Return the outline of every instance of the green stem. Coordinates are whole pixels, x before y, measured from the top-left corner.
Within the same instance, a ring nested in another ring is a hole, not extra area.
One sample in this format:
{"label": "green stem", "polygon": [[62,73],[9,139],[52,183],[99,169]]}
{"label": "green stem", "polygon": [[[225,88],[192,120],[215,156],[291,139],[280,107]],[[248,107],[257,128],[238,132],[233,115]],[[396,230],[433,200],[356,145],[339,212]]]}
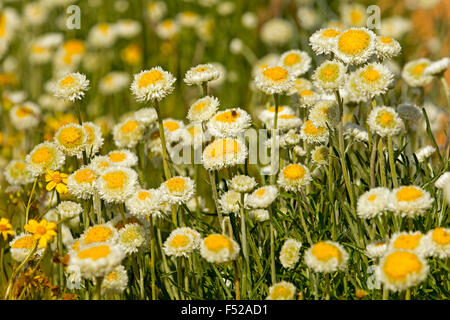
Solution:
{"label": "green stem", "polygon": [[150,225],[150,257],[151,277],[151,284],[152,300],[156,300],[157,299],[156,294],[156,282],[155,261],[155,257],[156,259],[155,252],[155,239],[153,223],[153,218],[151,215],[149,219]]}
{"label": "green stem", "polygon": [[171,174],[169,169],[167,151],[166,142],[163,123],[162,120],[159,107],[159,104],[157,100],[154,100],[154,104],[153,105],[156,111],[158,119],[158,122],[160,137],[162,148],[163,159],[163,163],[165,179],[167,180],[171,178]]}
{"label": "green stem", "polygon": [[389,135],[387,139],[388,141],[388,146],[389,160],[391,172],[392,180],[394,188],[397,188],[398,186],[397,176],[396,172],[394,154],[392,141],[392,137],[390,136]]}

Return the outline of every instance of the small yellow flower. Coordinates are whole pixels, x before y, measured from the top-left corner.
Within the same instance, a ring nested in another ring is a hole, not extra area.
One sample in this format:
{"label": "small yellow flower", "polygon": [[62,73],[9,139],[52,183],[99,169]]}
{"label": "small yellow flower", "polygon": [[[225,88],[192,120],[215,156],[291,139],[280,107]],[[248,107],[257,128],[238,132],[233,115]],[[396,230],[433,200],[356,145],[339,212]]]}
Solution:
{"label": "small yellow flower", "polygon": [[55,222],[48,222],[45,218],[38,222],[32,218],[24,227],[27,232],[31,233],[36,240],[39,240],[39,246],[44,249],[49,241],[50,242],[57,233],[57,226]]}
{"label": "small yellow flower", "polygon": [[66,186],[68,179],[68,175],[64,173],[61,173],[57,171],[52,171],[48,169],[46,169],[47,172],[45,176],[45,179],[48,183],[45,190],[49,191],[53,190],[56,186],[56,191],[60,194],[64,194],[68,192],[68,190]]}
{"label": "small yellow flower", "polygon": [[1,218],[0,221],[0,234],[4,237],[2,238],[6,241],[9,235],[13,235],[16,233],[11,229],[13,229],[9,219],[5,218]]}

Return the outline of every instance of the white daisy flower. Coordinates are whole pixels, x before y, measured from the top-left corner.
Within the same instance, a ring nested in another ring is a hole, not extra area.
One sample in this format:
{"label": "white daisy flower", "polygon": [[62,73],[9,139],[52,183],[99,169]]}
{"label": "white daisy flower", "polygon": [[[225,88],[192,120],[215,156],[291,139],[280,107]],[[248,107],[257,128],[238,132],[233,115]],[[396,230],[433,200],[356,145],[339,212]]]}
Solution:
{"label": "white daisy flower", "polygon": [[224,235],[220,234],[211,234],[202,240],[200,246],[200,253],[202,257],[211,263],[226,263],[236,259],[239,254],[240,248],[237,242],[230,238]]}
{"label": "white daisy flower", "polygon": [[106,223],[94,225],[85,230],[79,239],[79,244],[80,248],[88,245],[104,243],[115,244],[117,243],[118,232],[111,222]]}
{"label": "white daisy flower", "polygon": [[246,205],[252,208],[266,208],[270,206],[273,201],[277,198],[278,194],[278,188],[275,186],[271,185],[267,185],[259,188],[254,191],[247,197],[245,201]]}
{"label": "white daisy flower", "polygon": [[147,190],[141,189],[127,199],[125,203],[127,210],[131,215],[141,218],[153,215],[159,216],[162,208],[162,200],[160,191],[157,189],[149,189]]}
{"label": "white daisy flower", "polygon": [[332,93],[342,88],[345,83],[346,75],[346,68],[344,64],[338,61],[334,60],[333,61],[327,60],[317,67],[312,76],[314,86],[323,91],[327,93]]}
{"label": "white daisy flower", "polygon": [[426,236],[430,250],[429,255],[439,257],[440,259],[444,259],[450,257],[450,228],[445,228],[439,227],[429,231]]}
{"label": "white daisy flower", "polygon": [[89,81],[84,74],[76,72],[77,73],[70,73],[60,78],[56,83],[53,88],[53,92],[56,97],[66,100],[73,101],[82,99],[85,93],[89,88]]}
{"label": "white daisy flower", "polygon": [[99,82],[99,92],[105,95],[109,95],[114,94],[123,90],[129,85],[130,81],[130,76],[128,73],[119,71],[112,71],[103,77]]}
{"label": "white daisy flower", "polygon": [[139,102],[145,102],[151,100],[161,100],[173,91],[174,87],[173,85],[176,80],[171,73],[165,71],[160,67],[159,66],[146,70],[142,71],[134,76],[134,80],[131,85],[131,90],[136,97]]}
{"label": "white daisy flower", "polygon": [[293,31],[293,27],[289,21],[282,19],[278,18],[274,18],[265,22],[260,31],[260,35],[261,39],[265,44],[269,45],[273,45],[280,46],[286,44],[292,37]]}
{"label": "white daisy flower", "polygon": [[101,290],[102,294],[109,294],[113,295],[116,294],[120,294],[127,288],[128,284],[128,277],[127,272],[124,266],[118,265],[109,273],[105,276],[102,282],[101,286]]}
{"label": "white daisy flower", "polygon": [[339,109],[335,101],[327,100],[323,100],[316,103],[309,111],[308,119],[311,120],[312,124],[316,127],[327,127],[327,125],[332,128],[336,126],[339,123],[340,117]]}
{"label": "white daisy flower", "polygon": [[40,120],[41,112],[38,106],[32,102],[28,101],[14,107],[10,110],[9,114],[11,122],[16,129],[21,130],[26,130],[31,129],[37,126]]}
{"label": "white daisy flower", "polygon": [[206,170],[218,170],[224,167],[228,167],[233,166],[237,164],[244,164],[245,160],[247,156],[247,149],[245,145],[237,139],[227,138],[221,138],[215,140],[207,146],[204,150],[202,157],[202,163]]}
{"label": "white daisy flower", "polygon": [[164,253],[169,256],[181,257],[182,256],[186,257],[196,249],[199,247],[201,238],[200,234],[196,231],[190,228],[182,227],[184,228],[178,228],[172,231],[169,236],[164,243],[163,246]]}
{"label": "white daisy flower", "polygon": [[306,52],[298,50],[289,50],[281,55],[280,60],[280,65],[288,70],[292,74],[296,77],[300,76],[308,71],[311,65],[311,58]]}
{"label": "white daisy flower", "polygon": [[255,188],[257,184],[254,178],[246,175],[235,175],[229,182],[230,188],[236,191],[237,192],[243,193],[247,193],[251,191]]}
{"label": "white daisy flower", "polygon": [[390,191],[386,188],[379,187],[371,189],[359,197],[357,204],[357,213],[360,218],[366,219],[370,219],[379,216],[385,212],[388,208],[388,203],[390,195]]}
{"label": "white daisy flower", "polygon": [[327,142],[329,137],[329,133],[327,127],[316,127],[311,120],[307,120],[302,126],[300,131],[300,135],[303,140],[310,144],[319,143],[325,143]]}
{"label": "white daisy flower", "polygon": [[433,80],[433,76],[424,74],[424,70],[431,64],[430,60],[426,58],[420,58],[422,59],[417,59],[409,62],[404,65],[402,72],[402,77],[407,84],[412,87],[422,87],[427,85]]}
{"label": "white daisy flower", "polygon": [[265,209],[254,209],[249,212],[249,217],[255,221],[256,222],[261,222],[268,221],[270,218],[269,211]]}
{"label": "white daisy flower", "polygon": [[387,251],[388,247],[386,242],[380,241],[378,242],[371,243],[366,246],[366,254],[369,258],[373,259],[377,259],[382,257],[383,256],[384,256]]}
{"label": "white daisy flower", "polygon": [[305,262],[309,268],[316,272],[322,272],[327,273],[345,269],[347,264],[348,258],[348,254],[340,244],[335,242],[329,241],[320,241],[312,246],[306,251],[304,256]]}
{"label": "white daisy flower", "polygon": [[171,204],[179,204],[188,202],[194,195],[195,191],[195,185],[193,180],[188,177],[177,176],[169,179],[161,184],[160,190],[165,201],[169,202]]}
{"label": "white daisy flower", "polygon": [[103,144],[103,139],[101,129],[99,126],[91,122],[83,122],[83,127],[87,135],[86,148],[87,156],[90,157],[95,154],[98,153]]}
{"label": "white daisy flower", "polygon": [[375,132],[382,137],[393,136],[399,134],[404,128],[404,124],[402,120],[394,109],[390,107],[382,106],[378,106],[373,108],[368,117],[367,122],[371,130]]}
{"label": "white daisy flower", "polygon": [[269,294],[266,298],[266,300],[294,300],[295,296],[296,290],[295,286],[291,283],[285,281],[281,281],[281,282],[276,283],[269,288]]}
{"label": "white daisy flower", "polygon": [[88,133],[83,127],[78,124],[70,123],[60,127],[54,136],[54,141],[58,148],[68,156],[76,156],[77,158],[81,158],[82,152],[86,150],[88,138]]}
{"label": "white daisy flower", "polygon": [[325,166],[328,164],[329,158],[328,160],[329,154],[329,150],[326,146],[322,145],[319,145],[314,148],[311,152],[311,160],[316,164],[320,166]]}
{"label": "white daisy flower", "polygon": [[415,154],[419,162],[419,163],[423,162],[430,157],[436,152],[436,149],[432,146],[425,146],[416,151]]}
{"label": "white daisy flower", "polygon": [[295,82],[295,77],[286,68],[279,66],[273,67],[267,67],[262,70],[258,72],[255,78],[255,84],[258,89],[269,95],[276,94],[280,94],[288,91],[292,87]]}
{"label": "white daisy flower", "polygon": [[411,251],[421,256],[426,256],[430,252],[430,248],[429,243],[425,235],[418,231],[414,232],[398,232],[394,233],[389,241],[388,249],[389,251],[400,250],[406,250]]}
{"label": "white daisy flower", "polygon": [[377,56],[384,60],[390,59],[400,54],[401,50],[401,47],[398,41],[390,37],[384,36],[378,36],[376,42],[376,48],[375,48]]}
{"label": "white daisy flower", "polygon": [[321,95],[314,91],[310,89],[303,89],[305,90],[301,90],[293,95],[292,96],[292,100],[293,104],[295,107],[306,108],[310,107],[316,103],[321,100]]}
{"label": "white daisy flower", "polygon": [[[258,116],[259,120],[264,123],[273,123],[273,122],[275,115],[275,106],[270,106],[272,107],[263,108],[265,109],[261,110]],[[278,116],[285,115],[295,115],[295,113],[293,109],[288,106],[278,106]]]}
{"label": "white daisy flower", "polygon": [[31,183],[35,180],[27,168],[27,163],[24,161],[16,160],[12,160],[7,165],[4,170],[4,175],[7,181],[11,185],[23,185]]}
{"label": "white daisy flower", "polygon": [[338,36],[342,33],[338,28],[330,28],[324,28],[317,31],[308,39],[313,50],[317,54],[326,54],[331,53],[336,44]]}
{"label": "white daisy flower", "polygon": [[132,117],[130,117],[114,126],[113,131],[113,136],[115,144],[120,148],[132,148],[136,146],[140,141],[143,137],[144,131],[144,125],[139,122],[139,120]]}
{"label": "white daisy flower", "polygon": [[147,231],[140,224],[134,223],[129,223],[119,230],[118,235],[117,242],[124,252],[128,255],[135,253],[142,249],[149,244],[149,235]]}
{"label": "white daisy flower", "polygon": [[251,117],[247,112],[242,109],[238,108],[234,108],[232,109],[228,109],[224,111],[219,112],[210,119],[207,124],[207,128],[212,135],[218,137],[235,137],[243,133],[251,124]]}
{"label": "white daisy flower", "polygon": [[155,31],[159,38],[163,39],[164,40],[169,40],[176,36],[179,33],[180,29],[178,22],[172,19],[167,19],[157,24]]}
{"label": "white daisy flower", "polygon": [[190,121],[197,122],[203,122],[208,120],[212,118],[216,113],[219,106],[219,100],[215,97],[210,96],[206,96],[194,102],[190,107],[188,112],[187,117]]}
{"label": "white daisy flower", "polygon": [[391,193],[389,204],[391,210],[395,213],[405,217],[413,217],[419,215],[423,215],[432,205],[435,199],[431,198],[429,193],[418,186],[411,185],[409,186],[402,186],[393,190]]}
{"label": "white daisy flower", "polygon": [[450,59],[449,57],[445,57],[441,59],[433,62],[428,66],[424,69],[423,74],[426,75],[436,75],[443,74],[450,66]]}
{"label": "white daisy flower", "polygon": [[[13,238],[9,243],[10,247],[11,256],[15,261],[20,262],[24,261],[31,252],[35,245],[37,240],[32,234],[25,233],[21,233]],[[38,246],[33,256],[33,260],[34,259],[41,257],[45,250],[45,248],[41,248]]]}
{"label": "white daisy flower", "polygon": [[71,219],[80,215],[83,211],[83,210],[80,204],[76,202],[70,201],[63,201],[59,203],[59,204],[56,208],[57,213],[58,213],[62,220],[63,219]]}
{"label": "white daisy flower", "polygon": [[289,164],[283,168],[280,172],[277,183],[284,189],[287,191],[298,192],[304,186],[310,183],[312,179],[308,168],[303,165],[299,164]]}
{"label": "white daisy flower", "polygon": [[[100,175],[101,174],[107,169],[114,166],[113,165],[108,156],[102,156],[98,155],[93,158],[88,166],[88,168],[92,170],[96,175]],[[90,173],[87,170],[86,173]]]}
{"label": "white daisy flower", "polygon": [[425,259],[410,251],[398,250],[387,253],[381,260],[376,269],[376,275],[378,279],[388,289],[394,291],[402,291],[408,288],[416,285],[425,280],[427,276],[429,268]]}
{"label": "white daisy flower", "polygon": [[122,167],[112,167],[107,169],[97,178],[95,182],[95,186],[99,193],[101,198],[108,203],[117,203],[124,202],[131,196],[135,193],[138,176],[136,172],[130,168]]}
{"label": "white daisy flower", "polygon": [[95,48],[104,49],[111,48],[114,44],[117,38],[117,30],[114,25],[107,23],[98,23],[91,28],[88,34],[87,38],[89,45]]}
{"label": "white daisy flower", "polygon": [[389,88],[393,85],[394,76],[389,69],[385,65],[378,63],[370,63],[361,68],[356,71],[355,78],[356,76],[355,83],[358,89],[359,90],[370,98],[372,98],[378,95],[386,93]]}
{"label": "white daisy flower", "polygon": [[112,165],[117,166],[128,167],[132,167],[136,165],[138,160],[137,156],[132,152],[126,149],[123,149],[119,150],[114,150],[108,153],[107,156],[108,159]]}
{"label": "white daisy flower", "polygon": [[211,64],[202,64],[191,68],[187,71],[185,76],[184,81],[187,85],[201,85],[205,82],[216,80],[219,78],[220,74],[219,70],[215,66]]}
{"label": "white daisy flower", "polygon": [[448,183],[449,185],[450,179],[450,172],[445,172],[437,179],[435,183],[435,187],[440,189],[444,189],[444,188]]}
{"label": "white daisy flower", "polygon": [[147,126],[153,125],[157,120],[158,118],[156,110],[153,108],[142,108],[134,112],[133,117],[141,123]]}
{"label": "white daisy flower", "polygon": [[356,65],[364,63],[375,53],[376,43],[376,35],[370,30],[366,28],[351,28],[342,32],[338,37],[334,47],[333,51],[337,58],[347,64],[354,64]]}
{"label": "white daisy flower", "polygon": [[221,209],[221,212],[227,214],[232,213],[239,214],[240,212],[240,205],[241,195],[239,192],[232,190],[228,190],[227,192],[223,193],[218,201]]}
{"label": "white daisy flower", "polygon": [[33,177],[37,177],[44,173],[46,169],[55,170],[59,170],[65,162],[65,157],[62,151],[60,151],[54,143],[50,142],[43,142],[43,143],[36,145],[30,153],[26,157],[27,169]]}

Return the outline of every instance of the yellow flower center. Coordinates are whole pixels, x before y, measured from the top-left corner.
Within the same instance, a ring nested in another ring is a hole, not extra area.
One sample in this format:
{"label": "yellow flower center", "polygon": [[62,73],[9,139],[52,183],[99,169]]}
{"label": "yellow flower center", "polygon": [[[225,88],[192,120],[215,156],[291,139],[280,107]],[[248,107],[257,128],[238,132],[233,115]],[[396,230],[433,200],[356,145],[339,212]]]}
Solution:
{"label": "yellow flower center", "polygon": [[420,272],[422,264],[418,257],[414,253],[405,251],[398,251],[392,253],[387,257],[383,267],[384,272],[390,280],[397,281],[404,281],[408,274]]}
{"label": "yellow flower center", "polygon": [[338,49],[345,54],[354,55],[358,54],[367,49],[370,43],[370,37],[368,33],[362,30],[355,30],[351,29],[346,31],[339,37],[338,42]]}
{"label": "yellow flower center", "polygon": [[380,79],[380,74],[378,71],[371,67],[368,67],[366,70],[361,73],[362,77],[368,82],[375,82]]}
{"label": "yellow flower center", "polygon": [[385,127],[394,127],[396,123],[395,124],[394,115],[390,112],[385,110],[381,110],[376,117],[376,121],[380,126]]}
{"label": "yellow flower center", "polygon": [[288,75],[288,74],[287,70],[283,68],[278,66],[279,67],[273,67],[264,69],[263,74],[266,77],[273,81],[281,81],[286,79]]}
{"label": "yellow flower center", "polygon": [[176,248],[180,248],[185,247],[190,243],[190,238],[186,235],[175,235],[171,241],[169,245]]}
{"label": "yellow flower center", "polygon": [[437,228],[433,230],[432,236],[432,240],[436,243],[440,245],[449,245],[450,243],[450,233],[445,230],[446,229],[441,228]]}
{"label": "yellow flower center", "polygon": [[110,252],[110,247],[106,245],[102,245],[90,248],[89,248],[79,252],[77,255],[79,259],[89,259],[89,258],[95,261],[101,258],[104,258],[108,256]]}
{"label": "yellow flower center", "polygon": [[87,232],[84,241],[87,244],[89,244],[97,242],[104,242],[108,240],[112,235],[112,233],[111,229],[103,226],[92,226]]}
{"label": "yellow flower center", "polygon": [[277,285],[279,286],[274,287],[271,296],[271,298],[275,300],[282,299],[287,299],[290,295],[291,293],[289,289],[281,285]]}
{"label": "yellow flower center", "polygon": [[283,171],[283,174],[286,179],[291,180],[298,180],[303,178],[305,174],[306,170],[301,166],[297,164],[290,164],[292,165],[288,165]]}
{"label": "yellow flower center", "polygon": [[240,113],[235,111],[236,110],[230,110],[220,114],[215,117],[215,120],[221,122],[230,123],[234,122],[240,117]]}
{"label": "yellow flower center", "polygon": [[121,162],[125,160],[126,159],[126,155],[124,153],[118,152],[114,152],[108,155],[109,159],[113,162]]}
{"label": "yellow flower center", "polygon": [[295,53],[291,53],[286,56],[283,61],[285,65],[290,66],[292,66],[300,62],[300,60],[301,60],[299,55]]}
{"label": "yellow flower center", "polygon": [[262,197],[265,193],[266,192],[265,189],[261,188],[262,189],[259,189],[256,191],[256,195],[260,197]]}
{"label": "yellow flower center", "polygon": [[318,77],[323,81],[327,82],[331,82],[336,80],[338,78],[339,74],[339,66],[336,64],[329,63],[320,69]]}
{"label": "yellow flower center", "polygon": [[413,75],[418,76],[422,75],[422,74],[424,70],[428,65],[428,63],[423,63],[421,64],[416,65],[412,68],[411,72]]}
{"label": "yellow flower center", "polygon": [[87,142],[90,146],[93,142],[95,137],[94,132],[94,131],[91,127],[87,125],[83,125],[83,129],[84,128],[86,132],[88,137]]}
{"label": "yellow flower center", "polygon": [[87,168],[84,168],[79,170],[74,174],[74,178],[77,182],[78,183],[87,183],[91,184],[95,179],[95,174],[92,170]]}
{"label": "yellow flower center", "polygon": [[33,114],[33,110],[32,109],[25,106],[22,106],[18,108],[16,112],[16,116],[20,118],[23,118],[31,114],[31,115]]}
{"label": "yellow flower center", "polygon": [[205,101],[203,101],[198,103],[194,106],[194,110],[198,112],[202,111],[205,107],[207,104],[207,102]]}
{"label": "yellow flower center", "polygon": [[177,122],[173,121],[165,121],[164,124],[163,124],[165,128],[172,132],[180,128],[180,126]]}
{"label": "yellow flower center", "polygon": [[33,236],[26,236],[24,237],[23,237],[14,242],[11,247],[13,248],[20,249],[27,249],[31,250],[34,247],[36,240]]}
{"label": "yellow flower center", "polygon": [[107,281],[117,280],[118,278],[117,274],[114,272],[113,272],[109,274],[108,275],[105,279]]}
{"label": "yellow flower center", "polygon": [[300,92],[300,95],[303,96],[310,96],[314,94],[314,92],[310,90],[304,90]]}
{"label": "yellow flower center", "polygon": [[35,230],[35,233],[33,233],[39,237],[41,237],[47,233],[47,230],[45,226],[39,225],[38,225]]}
{"label": "yellow flower center", "polygon": [[402,235],[397,238],[394,243],[394,248],[399,249],[409,250],[413,250],[417,248],[423,235],[421,234],[417,234],[415,235]]}
{"label": "yellow flower center", "polygon": [[72,248],[74,251],[79,251],[80,249],[80,242],[78,239],[77,241],[73,243]]}
{"label": "yellow flower center", "polygon": [[374,195],[370,195],[368,198],[369,202],[370,200],[371,202],[376,200],[377,196],[378,195],[372,194]]}
{"label": "yellow flower center", "polygon": [[[275,107],[269,107],[268,110],[269,111],[274,113],[275,111]],[[280,112],[285,109],[284,108],[283,106],[279,106],[278,108],[278,112]]]}
{"label": "yellow flower center", "polygon": [[22,162],[17,162],[16,164],[15,162],[14,168],[17,170],[24,170],[26,168],[26,164]]}
{"label": "yellow flower center", "polygon": [[380,41],[383,43],[387,44],[392,42],[392,39],[389,37],[380,37]]}
{"label": "yellow flower center", "polygon": [[409,202],[414,201],[422,197],[423,195],[422,191],[414,187],[406,186],[397,192],[396,196],[398,201],[404,201]]}
{"label": "yellow flower center", "polygon": [[146,87],[150,85],[152,85],[159,81],[163,80],[163,74],[158,70],[152,70],[143,74],[138,81],[138,86],[139,88]]}
{"label": "yellow flower center", "polygon": [[85,50],[85,46],[83,42],[79,40],[69,40],[64,44],[64,48],[67,53],[71,55],[76,54],[80,54],[84,52]]}
{"label": "yellow flower center", "polygon": [[235,140],[227,138],[216,140],[209,146],[209,153],[210,157],[215,158],[220,158],[228,154],[236,154],[240,149],[238,142]]}
{"label": "yellow flower center", "polygon": [[31,158],[32,158],[32,162],[40,164],[46,163],[51,159],[53,154],[51,149],[50,149],[46,147],[42,147],[42,148],[36,150],[33,154]]}
{"label": "yellow flower center", "polygon": [[200,73],[201,72],[203,72],[207,70],[207,68],[205,67],[200,67],[195,70]]}
{"label": "yellow flower center", "polygon": [[166,187],[168,188],[171,193],[174,192],[182,192],[184,191],[186,187],[186,183],[185,179],[176,177],[170,179],[165,182]]}
{"label": "yellow flower center", "polygon": [[144,200],[148,198],[150,198],[150,193],[145,191],[142,191],[138,193],[138,199],[143,200]]}
{"label": "yellow flower center", "polygon": [[281,114],[280,119],[292,119],[296,117],[293,115],[287,114],[283,114],[285,115],[282,115]]}
{"label": "yellow flower center", "polygon": [[331,244],[324,242],[320,242],[316,244],[315,244],[312,250],[312,254],[319,260],[325,262],[326,262],[333,258],[337,259],[340,262],[342,259],[342,254],[339,249],[335,246]]}
{"label": "yellow flower center", "polygon": [[138,126],[138,122],[134,120],[129,120],[131,121],[127,121],[121,128],[121,130],[124,134],[128,134],[133,132]]}
{"label": "yellow flower center", "polygon": [[81,144],[83,139],[83,133],[81,129],[80,128],[72,127],[69,127],[62,129],[59,135],[58,134],[58,139],[60,143],[66,146],[77,146]]}
{"label": "yellow flower center", "polygon": [[233,251],[233,247],[231,241],[225,236],[217,234],[213,235],[210,235],[204,239],[204,244],[210,252],[211,251],[218,253],[224,249],[228,249],[230,253]]}
{"label": "yellow flower center", "polygon": [[60,81],[60,85],[63,86],[69,86],[73,84],[74,84],[75,80],[73,76],[69,75],[70,76],[67,76]]}
{"label": "yellow flower center", "polygon": [[118,189],[123,187],[127,179],[127,177],[125,173],[121,171],[116,171],[118,172],[113,172],[107,173],[103,175],[103,179],[107,182],[107,187],[111,189]]}
{"label": "yellow flower center", "polygon": [[320,127],[318,128],[314,126],[311,120],[309,120],[305,122],[304,132],[309,135],[317,135],[322,133],[326,130],[325,129],[324,127]]}
{"label": "yellow flower center", "polygon": [[328,29],[324,31],[323,31],[321,35],[324,37],[331,38],[332,38],[336,37],[341,34],[341,32],[337,30],[333,29]]}
{"label": "yellow flower center", "polygon": [[98,28],[103,35],[104,33],[104,35],[108,33],[106,32],[108,32],[110,28],[108,24],[104,23],[102,25],[101,23],[98,27]]}

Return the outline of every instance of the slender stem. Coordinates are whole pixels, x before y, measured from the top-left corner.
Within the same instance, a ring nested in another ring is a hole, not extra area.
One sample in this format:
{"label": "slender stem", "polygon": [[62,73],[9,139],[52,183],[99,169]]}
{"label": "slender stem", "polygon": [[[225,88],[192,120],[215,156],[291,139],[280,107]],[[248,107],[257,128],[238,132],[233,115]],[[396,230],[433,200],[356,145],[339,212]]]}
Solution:
{"label": "slender stem", "polygon": [[383,188],[384,187],[388,186],[387,185],[385,167],[385,162],[384,164],[385,159],[383,150],[384,146],[383,140],[381,137],[379,140],[378,146],[379,160],[380,170],[380,174]]}
{"label": "slender stem", "polygon": [[276,282],[275,260],[274,238],[274,232],[273,221],[274,217],[273,216],[272,208],[270,207],[269,211],[270,219],[270,251],[271,271],[271,278],[272,284],[275,284]]}
{"label": "slender stem", "polygon": [[96,277],[96,282],[94,295],[93,300],[101,300],[101,286],[103,281],[103,277]]}
{"label": "slender stem", "polygon": [[396,172],[394,154],[392,141],[392,137],[390,136],[388,136],[388,146],[389,160],[391,172],[392,179],[394,188],[397,188],[398,186],[397,176]]}
{"label": "slender stem", "polygon": [[313,244],[310,234],[310,233],[306,224],[306,222],[304,218],[303,213],[301,209],[301,201],[300,197],[301,197],[300,193],[298,193],[298,208],[297,208],[299,212],[300,221],[305,233],[308,242],[311,247]]}
{"label": "slender stem", "polygon": [[206,81],[202,83],[202,88],[203,96],[208,96],[209,92],[208,82]]}
{"label": "slender stem", "polygon": [[444,88],[445,95],[447,100],[447,106],[450,110],[450,90],[446,80],[444,76],[442,75],[440,78],[442,84]]}
{"label": "slender stem", "polygon": [[241,210],[240,214],[241,218],[241,244],[244,257],[246,265],[244,270],[245,274],[243,277],[242,282],[242,289],[243,295],[245,295],[247,290],[247,281],[250,283],[249,279],[250,275],[250,268],[248,252],[247,241],[246,219],[245,215],[244,202],[244,193],[241,193]]}
{"label": "slender stem", "polygon": [[155,239],[153,223],[153,218],[151,215],[149,219],[150,225],[150,257],[151,277],[151,284],[152,300],[156,300],[157,299],[156,294],[156,282],[155,261]]}
{"label": "slender stem", "polygon": [[31,201],[33,196],[35,192],[36,187],[38,179],[38,177],[36,177],[33,184],[32,190],[29,197],[26,209],[25,218],[25,224],[29,223],[28,222],[29,215],[29,211],[31,206]]}
{"label": "slender stem", "polygon": [[211,185],[213,196],[214,201],[216,208],[216,209],[218,216],[220,227],[221,225],[222,232],[224,232],[223,219],[218,200],[217,190],[216,188],[215,175],[213,171],[208,171]]}
{"label": "slender stem", "polygon": [[235,289],[235,293],[236,297],[235,298],[236,300],[240,300],[240,282],[238,269],[236,260],[234,260],[233,263],[234,273]]}
{"label": "slender stem", "polygon": [[[277,164],[277,160],[275,151],[276,145],[276,139],[278,135],[277,125],[278,121],[279,103],[279,98],[278,94],[274,94],[273,96],[275,105],[275,111],[273,123],[273,128],[271,137],[272,139],[271,156],[271,160],[272,166],[276,165]],[[278,166],[276,172],[271,172],[272,174],[270,178],[271,184],[275,184],[277,174],[278,170]]]}

